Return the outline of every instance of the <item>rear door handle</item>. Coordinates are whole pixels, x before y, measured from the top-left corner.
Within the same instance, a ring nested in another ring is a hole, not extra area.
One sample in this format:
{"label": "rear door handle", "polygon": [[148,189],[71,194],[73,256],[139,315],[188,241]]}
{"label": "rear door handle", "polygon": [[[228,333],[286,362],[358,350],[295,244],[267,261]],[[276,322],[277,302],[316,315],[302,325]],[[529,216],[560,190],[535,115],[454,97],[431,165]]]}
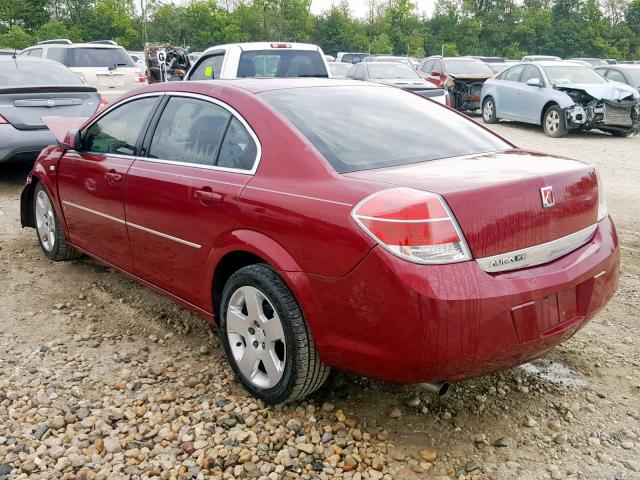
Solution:
{"label": "rear door handle", "polygon": [[105,173],[104,177],[109,183],[113,183],[118,182],[122,180],[122,175],[112,170],[112,171]]}
{"label": "rear door handle", "polygon": [[217,202],[221,202],[223,198],[222,194],[207,189],[194,190],[194,197],[204,202],[211,203]]}

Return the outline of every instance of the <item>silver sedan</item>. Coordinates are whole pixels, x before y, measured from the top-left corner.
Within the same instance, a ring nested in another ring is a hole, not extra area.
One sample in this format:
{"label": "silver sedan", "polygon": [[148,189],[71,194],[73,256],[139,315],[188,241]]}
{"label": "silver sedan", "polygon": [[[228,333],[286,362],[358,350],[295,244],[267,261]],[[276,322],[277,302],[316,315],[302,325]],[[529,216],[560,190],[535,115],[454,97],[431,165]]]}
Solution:
{"label": "silver sedan", "polygon": [[541,125],[549,137],[561,137],[567,134],[569,130],[586,130],[596,128],[617,136],[625,136],[640,131],[640,95],[637,90],[625,84],[609,81],[589,67],[570,62],[556,61],[520,63],[503,71],[495,77],[486,81],[483,86],[481,96],[482,116],[485,123],[494,123],[501,119],[512,120]]}

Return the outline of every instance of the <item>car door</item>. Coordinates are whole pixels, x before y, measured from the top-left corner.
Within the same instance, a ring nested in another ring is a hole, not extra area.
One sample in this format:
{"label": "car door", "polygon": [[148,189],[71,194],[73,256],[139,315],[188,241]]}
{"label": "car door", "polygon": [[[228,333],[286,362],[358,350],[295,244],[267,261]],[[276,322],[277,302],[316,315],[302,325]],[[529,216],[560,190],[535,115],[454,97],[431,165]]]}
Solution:
{"label": "car door", "polygon": [[159,100],[158,94],[129,100],[106,111],[81,132],[78,150],[67,150],[60,160],[58,168],[58,187],[61,204],[71,243],[109,263],[128,271],[133,269],[132,257],[125,224],[124,196],[127,171],[134,160],[143,129]]}
{"label": "car door", "polygon": [[[540,125],[542,110],[548,99],[544,77],[538,66],[532,65],[526,65],[521,75],[519,89],[516,91],[518,106],[519,119],[526,122]],[[525,83],[532,79],[539,79],[541,86],[530,86]]]}
{"label": "car door", "polygon": [[206,311],[211,311],[211,259],[218,240],[234,226],[240,193],[255,171],[260,153],[259,141],[246,122],[232,109],[223,103],[207,97],[187,94],[170,94],[165,100],[145,138],[142,153],[133,164],[128,174],[126,188],[126,216],[136,275],[153,284]]}
{"label": "car door", "polygon": [[520,77],[525,65],[518,65],[508,69],[498,77],[496,84],[496,110],[499,117],[506,119],[520,119],[519,110],[520,108],[519,103]]}
{"label": "car door", "polygon": [[[442,88],[446,82],[447,77],[445,71],[443,62],[436,58],[432,67],[431,72],[430,70],[426,79],[437,86]],[[438,73],[440,75],[434,75],[434,73]]]}

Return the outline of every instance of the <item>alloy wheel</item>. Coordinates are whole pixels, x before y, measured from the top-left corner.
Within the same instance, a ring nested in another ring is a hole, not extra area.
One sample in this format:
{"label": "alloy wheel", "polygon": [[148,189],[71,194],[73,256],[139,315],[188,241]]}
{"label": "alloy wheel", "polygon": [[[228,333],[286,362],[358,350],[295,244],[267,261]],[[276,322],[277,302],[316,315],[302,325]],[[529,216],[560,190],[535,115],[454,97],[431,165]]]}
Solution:
{"label": "alloy wheel", "polygon": [[490,121],[493,115],[493,103],[491,100],[487,100],[484,105],[483,114],[485,121]]}
{"label": "alloy wheel", "polygon": [[247,381],[257,387],[264,389],[271,388],[278,384],[284,373],[286,357],[286,344],[284,331],[279,315],[271,302],[261,290],[250,286],[242,286],[233,293],[230,299],[226,313],[226,333],[233,358],[238,368]]}
{"label": "alloy wheel", "polygon": [[43,247],[47,252],[51,252],[53,250],[55,243],[56,231],[56,223],[53,208],[48,196],[44,190],[40,190],[36,197],[36,202],[35,215],[37,231]]}
{"label": "alloy wheel", "polygon": [[552,110],[547,114],[546,119],[546,125],[547,131],[553,134],[557,132],[560,126],[560,116],[556,110]]}

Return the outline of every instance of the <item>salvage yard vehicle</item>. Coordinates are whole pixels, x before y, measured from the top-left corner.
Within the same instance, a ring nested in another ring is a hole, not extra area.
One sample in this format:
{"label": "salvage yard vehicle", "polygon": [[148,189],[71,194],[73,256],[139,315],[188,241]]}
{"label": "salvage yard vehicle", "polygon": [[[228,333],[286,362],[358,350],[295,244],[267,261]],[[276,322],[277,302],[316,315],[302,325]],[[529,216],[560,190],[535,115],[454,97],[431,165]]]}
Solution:
{"label": "salvage yard vehicle", "polygon": [[338,52],[336,57],[335,62],[341,62],[354,64],[362,62],[365,58],[370,56],[370,53],[356,52]]}
{"label": "salvage yard vehicle", "polygon": [[544,131],[547,136],[558,138],[566,135],[569,130],[583,130],[598,129],[616,136],[627,136],[640,130],[640,95],[636,89],[617,82],[610,82],[590,67],[586,67],[569,61],[523,63],[507,69],[485,83],[482,89],[483,120],[487,123],[494,123],[501,119],[514,120],[543,126]]}
{"label": "salvage yard vehicle", "polygon": [[35,46],[24,49],[20,56],[44,57],[59,62],[66,66],[89,85],[96,87],[105,103],[111,101],[130,90],[147,84],[146,77],[138,68],[125,49],[109,41],[100,41],[85,43],[74,43],[67,39],[41,41]]}
{"label": "salvage yard vehicle", "polygon": [[598,66],[608,65],[608,62],[606,60],[598,58],[584,57],[581,57],[577,58],[571,58],[567,60],[574,61],[582,61],[594,67],[600,67]]}
{"label": "salvage yard vehicle", "polygon": [[346,78],[383,84],[400,88],[431,99],[445,105],[449,105],[449,95],[446,89],[438,87],[425,80],[412,68],[404,64],[398,63],[376,62],[372,63],[362,62],[351,67]]}
{"label": "salvage yard vehicle", "polygon": [[640,90],[640,65],[636,64],[618,64],[616,65],[609,65],[601,67],[597,67],[595,70],[602,75],[608,80],[623,83]]}
{"label": "salvage yard vehicle", "polygon": [[348,72],[352,67],[353,64],[349,63],[339,62],[328,62],[328,65],[332,78],[346,78]]}
{"label": "salvage yard vehicle", "polygon": [[398,383],[456,381],[521,364],[540,356],[578,332],[607,302],[616,290],[619,272],[619,244],[596,167],[578,161],[523,151],[464,116],[441,105],[398,88],[348,80],[316,79],[236,80],[155,84],[131,93],[100,112],[78,129],[62,133],[68,124],[51,123],[61,142],[43,151],[29,176],[21,197],[21,225],[35,228],[44,256],[56,262],[86,254],[174,298],[216,324],[231,367],[246,390],[268,403],[282,403],[302,398],[323,385],[331,367]]}
{"label": "salvage yard vehicle", "polygon": [[191,57],[185,48],[166,44],[157,44],[145,43],[144,50],[144,57],[145,61],[148,66],[147,75],[149,83],[156,83],[170,81],[182,81],[185,77],[192,64]]}
{"label": "salvage yard vehicle", "polygon": [[480,95],[483,83],[489,78],[494,76],[493,70],[484,62],[472,57],[448,57],[434,56],[426,59],[418,65],[417,70],[425,79],[438,86],[447,88],[451,97],[451,106],[457,110],[464,111],[474,111],[480,109]]}
{"label": "salvage yard vehicle", "polygon": [[529,62],[550,61],[558,61],[562,60],[561,58],[557,56],[545,55],[527,55],[522,58],[523,63],[524,62]]}
{"label": "salvage yard vehicle", "polygon": [[201,80],[247,78],[327,77],[331,76],[326,59],[320,47],[310,44],[282,42],[252,42],[221,45],[208,48],[201,56],[189,72],[184,80]]}
{"label": "salvage yard vehicle", "polygon": [[48,129],[41,117],[46,116],[88,117],[94,113],[100,104],[100,96],[95,87],[88,86],[76,75],[63,65],[55,61],[39,58],[18,56],[14,57],[0,56],[0,162],[16,160],[34,160],[43,148],[55,142],[55,137]]}

